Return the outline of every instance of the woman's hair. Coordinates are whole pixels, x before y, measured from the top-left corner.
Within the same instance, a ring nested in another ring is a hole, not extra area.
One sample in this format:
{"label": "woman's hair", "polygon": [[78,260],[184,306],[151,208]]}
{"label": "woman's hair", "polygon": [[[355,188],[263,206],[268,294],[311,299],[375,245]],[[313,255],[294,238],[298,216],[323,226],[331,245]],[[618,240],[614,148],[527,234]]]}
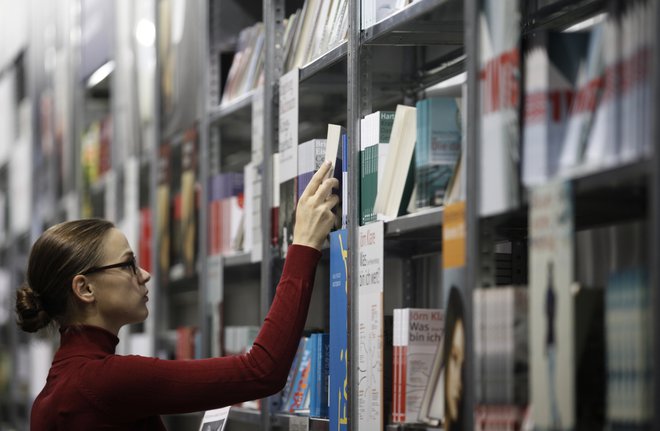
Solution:
{"label": "woman's hair", "polygon": [[104,237],[114,226],[111,222],[99,219],[83,219],[61,223],[51,227],[40,236],[32,247],[28,262],[26,281],[18,288],[16,300],[17,323],[25,332],[34,332],[50,324],[53,319],[57,321],[66,315],[71,295],[71,284],[74,277],[89,268],[98,264],[102,259]]}

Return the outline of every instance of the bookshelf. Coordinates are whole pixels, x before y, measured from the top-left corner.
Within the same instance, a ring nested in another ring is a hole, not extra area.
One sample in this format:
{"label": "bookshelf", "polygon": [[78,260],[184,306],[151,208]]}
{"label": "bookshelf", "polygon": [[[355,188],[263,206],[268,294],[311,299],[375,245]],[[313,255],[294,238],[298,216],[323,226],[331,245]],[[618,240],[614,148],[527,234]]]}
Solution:
{"label": "bookshelf", "polygon": [[[119,54],[115,71],[91,87],[79,81],[76,68],[86,48],[73,41],[48,42],[8,66],[0,63],[0,80],[4,71],[40,64],[24,92],[38,104],[39,89],[60,86],[37,59],[51,46],[62,56],[64,82],[64,161],[38,153],[30,172],[45,170],[61,190],[42,190],[48,181],[33,184],[31,203],[37,209],[31,229],[12,233],[10,223],[0,227],[0,262],[7,269],[12,287],[19,284],[34,234],[43,225],[79,216],[86,194],[93,196],[92,214],[111,218],[120,217],[110,203],[127,176],[123,166],[132,157],[139,163],[139,209],[152,209],[150,220],[154,232],[159,223],[159,150],[166,141],[179,146],[187,129],[194,127],[198,134],[195,174],[198,199],[196,259],[192,275],[159,267],[157,252],[164,243],[155,233],[150,240],[153,314],[144,325],[128,329],[128,334],[147,334],[151,353],[170,358],[176,349],[177,326],[198,327],[198,356],[209,357],[219,352],[218,326],[258,325],[267,313],[283,263],[269,233],[273,203],[273,153],[279,152],[279,80],[286,72],[284,21],[305,3],[301,0],[264,0],[256,3],[233,0],[190,0],[192,18],[186,25],[194,44],[189,63],[203,65],[194,72],[181,103],[160,84],[160,75],[169,67],[165,54],[156,52],[163,34],[158,33],[151,49],[156,68],[142,108],[150,114],[132,123],[131,92],[118,93],[116,88],[138,88]],[[481,17],[488,0],[419,0],[362,30],[361,0],[346,0],[348,22],[346,40],[300,65],[296,82],[298,89],[297,143],[325,137],[328,123],[343,125],[348,133],[348,250],[359,250],[360,145],[361,119],[372,112],[393,109],[397,104],[412,105],[437,91],[432,87],[465,74],[465,196],[466,264],[462,280],[466,322],[463,429],[473,429],[474,410],[482,401],[477,389],[481,377],[475,353],[474,295],[477,290],[503,290],[504,285],[533,285],[531,248],[534,190],[516,177],[522,161],[513,166],[518,202],[503,210],[483,215],[482,163],[488,160],[481,94],[484,89]],[[628,229],[645,233],[630,253],[646,273],[653,309],[660,307],[658,262],[660,258],[660,156],[654,143],[651,153],[607,166],[580,167],[562,176],[570,195],[575,277],[583,286],[606,293],[608,265],[615,266],[629,257],[616,252]],[[398,308],[442,308],[447,297],[442,285],[443,229],[452,217],[442,206],[391,219],[383,224],[384,286],[382,313],[387,318]],[[224,173],[241,172],[256,152],[262,154],[259,220],[263,231],[258,252],[239,249],[212,254],[205,233],[213,220],[210,177]],[[515,47],[521,55],[519,72],[523,75],[525,50],[538,32],[567,29],[590,18],[625,10],[625,0],[531,0],[516,2],[519,16]],[[221,104],[224,85],[239,44],[241,30],[263,22],[263,81],[261,89],[250,89]],[[110,175],[85,186],[81,167],[62,173],[58,164],[79,166],[83,135],[92,123],[111,115],[114,122]],[[29,404],[18,364],[28,341],[11,323],[0,324],[0,346],[11,352],[10,401],[0,400],[0,418],[14,424],[26,424]],[[312,431],[330,429],[329,420],[278,413],[265,401],[259,410],[235,407],[229,417],[234,425],[266,430],[289,428],[303,420]],[[329,248],[322,251],[308,327],[328,330]],[[359,357],[359,291],[351,288],[348,300],[348,357]],[[348,362],[349,429],[356,429],[360,413],[358,360]],[[660,313],[651,314],[652,366],[660,356]],[[197,429],[199,414],[168,416],[171,429]],[[417,424],[393,424],[385,407],[385,430],[437,430],[441,428]],[[349,253],[348,284],[357,286],[358,253]],[[157,28],[165,0],[156,0],[145,7]],[[660,44],[650,46],[653,71],[659,70]],[[524,147],[524,120],[515,119],[519,134],[516,150]],[[660,401],[660,381],[653,375],[652,406]],[[74,13],[62,34],[79,28],[81,17]],[[8,181],[9,162],[0,161],[0,185]],[[131,32],[126,20],[117,19],[117,32]],[[650,429],[660,429],[660,414],[652,413]],[[656,71],[650,88],[653,95],[660,96]],[[263,109],[257,118],[253,112],[263,91]],[[132,205],[119,212],[137,219]],[[50,6],[41,12],[40,22],[57,7]],[[657,138],[656,121],[651,121],[649,135]],[[388,405],[393,395],[384,389],[383,402]],[[33,135],[38,136],[40,120],[33,120]],[[524,82],[520,82],[520,104],[524,104]],[[46,210],[39,202],[54,202],[53,210]],[[656,5],[652,23],[660,22]],[[255,128],[261,128],[261,138],[255,138]],[[126,13],[126,3],[117,10]],[[517,115],[525,113],[519,104]]]}

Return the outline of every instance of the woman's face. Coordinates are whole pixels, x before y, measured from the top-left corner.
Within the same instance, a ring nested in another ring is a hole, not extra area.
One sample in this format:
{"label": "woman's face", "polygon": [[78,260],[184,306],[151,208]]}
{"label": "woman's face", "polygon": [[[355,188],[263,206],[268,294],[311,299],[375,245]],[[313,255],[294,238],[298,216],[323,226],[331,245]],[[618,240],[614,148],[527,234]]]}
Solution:
{"label": "woman's face", "polygon": [[[137,275],[130,266],[109,269],[88,275],[95,287],[96,306],[103,322],[112,330],[117,329],[126,324],[142,322],[148,315],[147,303],[148,299],[148,291],[146,284],[150,278],[150,274],[137,266]],[[99,266],[108,265],[129,261],[134,255],[125,236],[117,229],[112,228],[108,233],[104,242],[104,258]]]}
{"label": "woman's face", "polygon": [[462,320],[458,319],[455,324],[451,343],[448,361],[446,367],[446,397],[447,413],[450,419],[455,419],[459,417],[460,400],[462,396],[462,390],[461,371],[463,366],[465,350],[464,333],[464,328]]}

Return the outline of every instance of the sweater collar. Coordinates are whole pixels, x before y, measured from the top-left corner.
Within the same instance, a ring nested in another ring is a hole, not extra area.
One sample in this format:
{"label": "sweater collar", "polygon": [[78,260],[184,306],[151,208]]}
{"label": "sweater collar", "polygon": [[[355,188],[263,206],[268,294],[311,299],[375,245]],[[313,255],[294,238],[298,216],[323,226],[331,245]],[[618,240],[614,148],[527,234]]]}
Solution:
{"label": "sweater collar", "polygon": [[102,328],[89,325],[73,325],[60,328],[60,347],[56,355],[55,361],[75,356],[96,357],[104,357],[115,353],[116,347],[119,341],[118,337],[114,334]]}

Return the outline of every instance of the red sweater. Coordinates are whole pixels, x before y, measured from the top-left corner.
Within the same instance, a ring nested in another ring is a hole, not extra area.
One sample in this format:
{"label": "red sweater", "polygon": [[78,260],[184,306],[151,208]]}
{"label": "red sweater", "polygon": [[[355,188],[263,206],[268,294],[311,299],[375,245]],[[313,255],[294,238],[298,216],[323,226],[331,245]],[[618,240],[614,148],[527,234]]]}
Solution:
{"label": "red sweater", "polygon": [[301,336],[307,314],[319,252],[312,248],[294,245],[289,249],[283,272],[270,310],[250,352],[239,356],[194,360],[163,360],[147,357],[114,355],[119,338],[106,330],[91,326],[62,328],[60,347],[56,353],[44,388],[34,402],[31,414],[31,430],[165,430],[159,415],[201,411],[268,396],[277,392],[283,388]]}

